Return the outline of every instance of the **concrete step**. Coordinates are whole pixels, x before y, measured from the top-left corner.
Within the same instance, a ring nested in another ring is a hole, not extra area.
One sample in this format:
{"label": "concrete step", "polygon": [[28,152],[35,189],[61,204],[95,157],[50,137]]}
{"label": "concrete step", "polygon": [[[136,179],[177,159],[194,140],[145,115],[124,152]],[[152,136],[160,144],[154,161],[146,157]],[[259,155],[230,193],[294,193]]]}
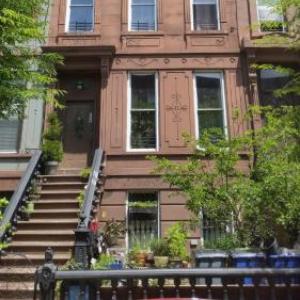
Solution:
{"label": "concrete step", "polygon": [[71,229],[67,230],[22,230],[23,229],[16,231],[16,232],[13,237],[13,241],[34,241],[38,240],[43,241],[47,236],[47,241],[74,241],[74,230]]}
{"label": "concrete step", "polygon": [[37,201],[33,201],[34,203],[34,208],[37,209],[52,209],[50,208],[57,209],[72,209],[79,208],[79,205],[78,200],[74,199],[41,199]]}
{"label": "concrete step", "polygon": [[18,280],[26,282],[35,280],[34,279],[35,273],[36,272],[36,268],[30,267],[19,267],[12,266],[8,267],[1,267],[0,270],[0,281],[6,281],[4,280],[11,281],[18,281]]}
{"label": "concrete step", "polygon": [[28,230],[33,230],[38,228],[39,230],[43,229],[43,230],[47,229],[52,230],[58,229],[56,230],[67,229],[75,229],[77,226],[78,222],[78,218],[71,218],[67,219],[57,219],[59,220],[53,219],[32,219],[28,221],[19,221],[17,224],[17,229]]}
{"label": "concrete step", "polygon": [[53,208],[46,209],[42,209],[36,208],[38,209],[35,209],[31,216],[31,219],[40,219],[45,218],[47,219],[52,218],[56,219],[60,218],[64,219],[71,218],[77,218],[79,213],[79,209],[77,208],[71,208],[51,209]]}

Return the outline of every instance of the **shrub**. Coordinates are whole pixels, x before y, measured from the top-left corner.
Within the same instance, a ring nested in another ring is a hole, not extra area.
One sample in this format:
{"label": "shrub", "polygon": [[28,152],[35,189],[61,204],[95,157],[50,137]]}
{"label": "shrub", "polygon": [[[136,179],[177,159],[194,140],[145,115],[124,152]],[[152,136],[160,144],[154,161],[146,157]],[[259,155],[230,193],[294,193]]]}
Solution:
{"label": "shrub", "polygon": [[150,248],[154,255],[155,256],[169,256],[169,248],[168,243],[166,239],[156,239],[151,242]]}
{"label": "shrub", "polygon": [[170,255],[170,256],[174,258],[177,257],[181,259],[186,259],[188,255],[186,247],[186,243],[187,235],[186,231],[183,225],[179,223],[176,223],[170,227],[169,228],[167,232],[167,241],[169,249]]}

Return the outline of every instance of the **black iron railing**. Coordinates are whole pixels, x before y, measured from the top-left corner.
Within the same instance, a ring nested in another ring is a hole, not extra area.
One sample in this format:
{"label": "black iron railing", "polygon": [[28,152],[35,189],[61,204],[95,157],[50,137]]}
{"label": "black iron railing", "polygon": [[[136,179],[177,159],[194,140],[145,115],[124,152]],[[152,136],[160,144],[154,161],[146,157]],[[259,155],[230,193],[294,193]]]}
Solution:
{"label": "black iron railing", "polygon": [[30,200],[29,196],[33,191],[34,186],[36,186],[36,178],[40,173],[41,163],[42,151],[36,150],[33,154],[22,177],[9,202],[9,203],[4,212],[3,218],[0,227],[0,240],[3,244],[9,242],[12,234],[16,229],[16,225],[20,217],[21,210],[26,207],[26,203]]}
{"label": "black iron railing", "polygon": [[[281,299],[290,300],[294,300],[299,299],[300,291],[300,269],[243,268],[191,269],[152,269],[136,270],[132,269],[118,270],[80,271],[58,271],[51,260],[51,250],[48,255],[46,264],[38,269],[37,276],[37,282],[40,288],[40,300],[54,300],[55,281],[63,281],[61,299],[91,299],[102,300],[111,299],[115,300],[120,299],[148,299],[160,297],[190,297],[194,298],[199,297],[208,299],[239,300],[277,300]],[[281,291],[281,296],[278,296],[278,290]],[[278,283],[279,277],[283,281]],[[252,283],[248,284],[251,277]],[[200,284],[198,279],[203,279]],[[218,280],[216,285],[215,281],[216,277]]]}
{"label": "black iron railing", "polygon": [[81,265],[84,269],[89,267],[91,257],[92,257],[94,247],[95,247],[94,243],[95,239],[93,233],[90,228],[90,223],[94,216],[96,210],[95,209],[98,204],[100,200],[101,191],[100,187],[102,183],[103,176],[102,169],[104,157],[104,153],[102,149],[96,149],[95,152],[91,169],[91,172],[84,196],[84,201],[81,209],[79,218],[80,218],[78,226],[75,232],[76,237],[75,240],[75,253],[74,253],[76,262]]}

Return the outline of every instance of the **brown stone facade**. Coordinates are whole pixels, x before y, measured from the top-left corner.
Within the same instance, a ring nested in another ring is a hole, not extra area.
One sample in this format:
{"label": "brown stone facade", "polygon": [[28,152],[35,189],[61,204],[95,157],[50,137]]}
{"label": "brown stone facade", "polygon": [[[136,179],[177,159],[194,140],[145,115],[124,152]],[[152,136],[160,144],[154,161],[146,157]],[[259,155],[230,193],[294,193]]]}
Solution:
{"label": "brown stone facade", "polygon": [[[233,137],[251,126],[233,118],[235,110],[245,112],[249,104],[258,99],[256,81],[256,76],[251,76],[249,61],[264,61],[264,57],[274,62],[279,57],[284,60],[287,55],[282,56],[282,49],[257,48],[252,41],[261,35],[252,31],[252,25],[257,19],[254,0],[217,0],[219,12],[219,30],[192,30],[192,10],[191,0],[156,0],[157,31],[129,31],[130,0],[94,0],[94,30],[90,32],[66,32],[67,0],[54,0],[51,7],[48,42],[45,51],[58,51],[64,55],[65,63],[59,70],[62,80],[71,84],[68,96],[74,99],[90,100],[91,96],[84,91],[76,90],[76,81],[93,77],[98,88],[92,91],[95,110],[95,124],[94,147],[99,145],[105,150],[107,158],[105,170],[106,177],[105,192],[99,213],[99,219],[101,223],[112,217],[120,221],[126,219],[126,203],[129,191],[156,191],[159,195],[159,203],[160,233],[164,234],[167,227],[175,222],[188,220],[190,216],[186,210],[184,197],[173,193],[169,186],[158,177],[151,174],[154,165],[145,157],[150,154],[167,156],[179,162],[185,159],[190,152],[182,138],[183,133],[196,134],[195,93],[194,81],[196,72],[221,72],[224,83],[224,97],[228,135]],[[155,72],[157,80],[157,94],[158,104],[157,133],[158,145],[156,151],[128,151],[128,79],[131,72],[140,73]],[[200,238],[200,230],[194,233],[190,237]]]}

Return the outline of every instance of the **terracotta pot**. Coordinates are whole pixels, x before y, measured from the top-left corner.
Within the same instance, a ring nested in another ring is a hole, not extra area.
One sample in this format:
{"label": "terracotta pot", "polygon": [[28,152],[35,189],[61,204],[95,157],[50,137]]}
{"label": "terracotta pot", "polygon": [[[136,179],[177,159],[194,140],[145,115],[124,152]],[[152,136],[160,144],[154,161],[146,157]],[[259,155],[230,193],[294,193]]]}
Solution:
{"label": "terracotta pot", "polygon": [[168,266],[169,258],[166,256],[154,256],[154,264],[156,268],[164,268]]}
{"label": "terracotta pot", "polygon": [[146,254],[144,252],[140,252],[136,254],[135,258],[137,265],[141,267],[145,266],[146,258]]}

